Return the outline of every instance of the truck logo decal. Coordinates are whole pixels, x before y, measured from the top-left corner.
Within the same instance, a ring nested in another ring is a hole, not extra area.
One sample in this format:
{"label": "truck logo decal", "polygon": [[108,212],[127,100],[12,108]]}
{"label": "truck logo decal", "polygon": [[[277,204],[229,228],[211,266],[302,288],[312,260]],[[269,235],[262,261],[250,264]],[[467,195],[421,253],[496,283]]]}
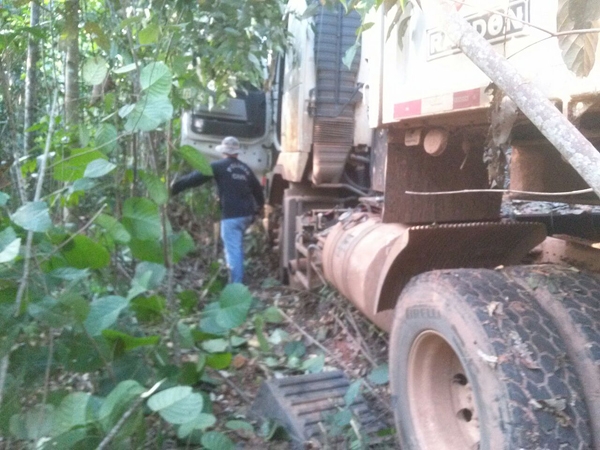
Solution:
{"label": "truck logo decal", "polygon": [[[478,33],[491,43],[500,42],[511,36],[523,34],[526,26],[523,22],[528,22],[530,17],[529,0],[514,0],[509,3],[508,8],[498,9],[495,12],[485,11],[464,17],[475,29]],[[454,54],[461,52],[445,35],[439,28],[427,30],[428,55],[426,59],[431,60]]]}

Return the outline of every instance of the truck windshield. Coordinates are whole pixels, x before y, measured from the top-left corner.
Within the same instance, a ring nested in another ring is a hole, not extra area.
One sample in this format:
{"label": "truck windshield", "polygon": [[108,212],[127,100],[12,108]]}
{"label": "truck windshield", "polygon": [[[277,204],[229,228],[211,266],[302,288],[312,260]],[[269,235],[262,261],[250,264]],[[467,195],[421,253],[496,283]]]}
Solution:
{"label": "truck windshield", "polygon": [[265,132],[267,111],[265,94],[260,91],[254,90],[246,92],[237,92],[237,97],[230,99],[225,105],[208,110],[208,106],[200,105],[194,107],[192,115],[192,130],[199,134],[222,135],[232,135],[242,138],[258,138],[263,136]]}

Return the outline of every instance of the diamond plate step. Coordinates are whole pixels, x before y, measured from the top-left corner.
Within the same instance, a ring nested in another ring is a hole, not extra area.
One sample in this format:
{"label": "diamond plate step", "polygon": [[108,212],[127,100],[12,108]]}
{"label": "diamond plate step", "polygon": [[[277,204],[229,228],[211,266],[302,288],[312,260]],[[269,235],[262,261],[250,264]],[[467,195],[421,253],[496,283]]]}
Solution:
{"label": "diamond plate step", "polygon": [[[313,438],[317,440],[330,429],[330,422],[327,418],[345,407],[344,397],[350,385],[349,380],[342,371],[330,371],[321,373],[287,377],[280,379],[273,379],[263,382],[249,412],[256,419],[266,418],[271,419],[282,425],[290,435],[293,449],[304,449],[303,443]],[[373,434],[389,426],[378,418],[362,396],[358,395],[351,407],[354,417],[358,418],[362,432],[368,434]]]}

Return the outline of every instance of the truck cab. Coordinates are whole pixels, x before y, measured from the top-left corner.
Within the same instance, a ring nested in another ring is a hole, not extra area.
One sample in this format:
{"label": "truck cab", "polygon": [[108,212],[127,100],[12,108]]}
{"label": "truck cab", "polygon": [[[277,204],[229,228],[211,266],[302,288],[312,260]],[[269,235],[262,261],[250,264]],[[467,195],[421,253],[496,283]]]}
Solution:
{"label": "truck cab", "polygon": [[[282,278],[298,287],[311,289],[328,282],[370,320],[390,335],[390,383],[397,430],[403,450],[600,448],[600,199],[581,174],[563,157],[549,137],[499,86],[506,80],[492,78],[448,37],[441,18],[450,15],[486,42],[484,55],[500,55],[553,112],[559,112],[596,155],[600,145],[600,63],[598,30],[586,30],[580,49],[589,51],[585,73],[574,73],[569,49],[578,49],[574,38],[564,41],[559,28],[570,17],[583,17],[577,2],[550,0],[480,0],[440,14],[442,1],[387,2],[368,15],[365,27],[356,11],[348,13],[341,4],[333,7],[297,0],[289,2],[292,43],[280,65],[277,89],[264,94],[265,126],[253,122],[254,99],[235,98],[224,110],[201,110],[183,116],[183,140],[208,155],[224,135],[238,134],[257,170],[269,170],[269,223],[275,248],[279,253]],[[538,208],[525,206],[531,201],[547,203]],[[259,152],[271,148],[272,160]],[[600,18],[598,7],[587,12]],[[357,42],[357,29],[366,28]]]}

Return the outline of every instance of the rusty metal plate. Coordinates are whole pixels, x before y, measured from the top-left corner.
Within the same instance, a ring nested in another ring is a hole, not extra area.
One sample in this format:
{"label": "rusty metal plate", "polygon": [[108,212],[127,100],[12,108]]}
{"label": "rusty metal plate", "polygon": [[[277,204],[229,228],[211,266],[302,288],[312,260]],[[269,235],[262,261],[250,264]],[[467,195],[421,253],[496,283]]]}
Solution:
{"label": "rusty metal plate", "polygon": [[[316,374],[308,374],[264,381],[251,407],[250,413],[253,418],[267,418],[276,421],[283,426],[291,437],[291,444],[293,449],[304,449],[304,443],[310,440],[325,441],[330,442],[335,439],[326,435],[330,426],[329,417],[345,407],[344,397],[350,385],[349,381],[342,371],[329,371]],[[354,417],[358,420],[362,432],[368,435],[372,435],[379,431],[390,426],[378,416],[367,403],[363,397],[358,395],[350,408]]]}
{"label": "rusty metal plate", "polygon": [[413,276],[429,270],[456,268],[492,268],[502,265],[511,265],[520,263],[530,250],[544,240],[546,236],[545,225],[538,223],[496,222],[471,223],[418,226],[408,228],[408,239],[397,241],[398,245],[391,249],[383,270],[376,296],[374,312],[393,308],[402,289]]}

